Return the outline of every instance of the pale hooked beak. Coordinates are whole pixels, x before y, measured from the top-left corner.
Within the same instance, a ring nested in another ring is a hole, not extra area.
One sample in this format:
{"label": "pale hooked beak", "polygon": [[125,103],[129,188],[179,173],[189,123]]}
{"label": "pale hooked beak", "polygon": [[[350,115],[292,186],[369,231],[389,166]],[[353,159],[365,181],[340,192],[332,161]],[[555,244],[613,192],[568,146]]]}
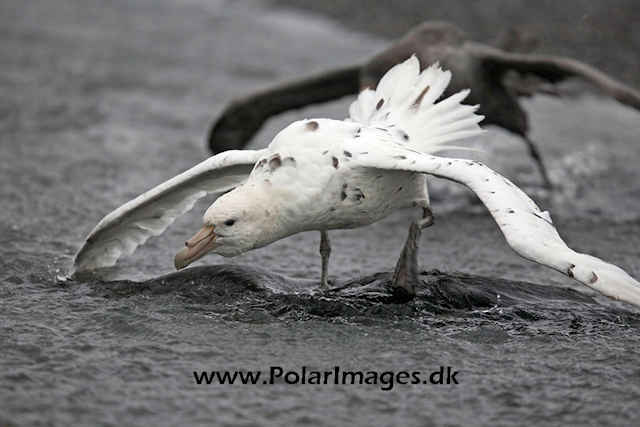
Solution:
{"label": "pale hooked beak", "polygon": [[175,269],[179,270],[186,267],[193,262],[199,259],[218,246],[215,237],[214,230],[214,226],[205,224],[197,234],[190,239],[186,241],[185,246],[176,253],[174,260]]}

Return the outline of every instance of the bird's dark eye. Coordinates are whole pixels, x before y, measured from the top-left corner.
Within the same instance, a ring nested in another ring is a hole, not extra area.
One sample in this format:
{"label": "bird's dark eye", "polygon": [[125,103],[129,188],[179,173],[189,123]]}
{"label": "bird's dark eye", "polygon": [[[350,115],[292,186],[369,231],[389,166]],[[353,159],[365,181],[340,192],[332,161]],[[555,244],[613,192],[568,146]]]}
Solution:
{"label": "bird's dark eye", "polygon": [[234,225],[236,221],[235,219],[230,219],[225,222],[225,225],[230,226]]}

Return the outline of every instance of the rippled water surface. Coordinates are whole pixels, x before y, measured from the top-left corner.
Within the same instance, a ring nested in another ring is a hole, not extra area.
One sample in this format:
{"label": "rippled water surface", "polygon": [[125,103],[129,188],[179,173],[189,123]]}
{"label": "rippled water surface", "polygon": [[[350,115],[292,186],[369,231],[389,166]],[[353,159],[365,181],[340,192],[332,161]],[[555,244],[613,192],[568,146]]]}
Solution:
{"label": "rippled water surface", "polygon": [[[272,425],[506,425],[635,425],[640,414],[640,309],[607,299],[553,271],[513,255],[489,215],[468,191],[436,180],[432,184],[436,224],[424,233],[420,261],[425,270],[420,298],[405,305],[384,297],[384,287],[416,212],[400,212],[366,229],[332,233],[332,285],[347,287],[321,296],[315,292],[320,266],[317,232],[302,234],[230,260],[210,256],[182,274],[172,274],[172,255],[198,228],[209,199],[114,268],[92,277],[68,279],[71,258],[87,233],[108,211],[207,157],[204,140],[209,123],[231,98],[251,89],[316,70],[361,61],[386,42],[320,18],[265,7],[259,2],[204,1],[5,0],[0,5],[0,306],[0,426],[45,425]],[[639,113],[593,94],[567,98],[538,96],[524,102],[532,122],[532,138],[539,142],[558,189],[545,193],[519,139],[494,128],[473,146],[484,151],[473,155],[514,180],[550,211],[561,234],[574,249],[602,257],[640,278],[640,173],[638,169],[640,124]],[[445,366],[459,372],[456,385],[396,384],[387,392],[379,385],[290,385],[281,379],[270,385],[197,385],[192,371],[268,371],[274,365],[286,371],[314,371],[431,372]],[[316,116],[343,117],[347,100],[274,118],[251,146],[264,146],[277,131],[293,119]],[[355,291],[347,286],[354,281],[369,286]]]}

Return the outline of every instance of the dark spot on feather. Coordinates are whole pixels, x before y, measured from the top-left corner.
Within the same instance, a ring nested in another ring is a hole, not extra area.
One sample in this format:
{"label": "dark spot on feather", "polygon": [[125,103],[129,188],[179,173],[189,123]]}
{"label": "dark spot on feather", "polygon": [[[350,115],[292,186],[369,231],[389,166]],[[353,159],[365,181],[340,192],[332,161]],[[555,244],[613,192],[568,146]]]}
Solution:
{"label": "dark spot on feather", "polygon": [[403,138],[408,141],[409,139],[409,135],[407,133],[403,133]]}
{"label": "dark spot on feather", "polygon": [[407,157],[403,155],[396,155],[398,156],[394,156],[394,158],[402,160],[406,159]]}
{"label": "dark spot on feather", "polygon": [[305,130],[308,131],[314,131],[318,129],[319,125],[316,121],[310,121],[305,124]]}
{"label": "dark spot on feather", "polygon": [[413,160],[411,163],[412,165],[415,164],[416,164],[416,160]]}
{"label": "dark spot on feather", "polygon": [[376,179],[382,178],[382,176],[384,175],[379,175],[374,178]]}
{"label": "dark spot on feather", "polygon": [[365,151],[366,152],[362,152],[359,154],[364,155],[368,154],[369,153]]}
{"label": "dark spot on feather", "polygon": [[332,212],[336,210],[336,208],[335,207],[331,207],[330,210],[331,212],[332,210]]}
{"label": "dark spot on feather", "polygon": [[537,217],[543,220],[552,226],[554,226],[555,227],[552,222],[545,218],[535,212],[532,211],[532,214]]}
{"label": "dark spot on feather", "polygon": [[510,210],[507,212],[512,214],[516,212],[512,209],[508,209]]}
{"label": "dark spot on feather", "polygon": [[398,194],[401,190],[402,192],[403,187],[400,187],[397,191]]}
{"label": "dark spot on feather", "polygon": [[598,280],[598,276],[592,271],[592,276],[589,281],[589,284],[593,284]]}
{"label": "dark spot on feather", "polygon": [[282,164],[285,166],[291,166],[295,167],[297,163],[295,159],[295,158],[288,156],[283,159]]}
{"label": "dark spot on feather", "polygon": [[382,107],[384,103],[384,99],[380,99],[376,106],[377,111],[378,110]]}
{"label": "dark spot on feather", "polygon": [[325,155],[328,153],[328,150],[325,150],[325,152],[324,150],[322,154]]}
{"label": "dark spot on feather", "polygon": [[352,154],[348,151],[344,150],[343,152],[346,157],[352,157]]}
{"label": "dark spot on feather", "polygon": [[280,167],[282,166],[282,161],[280,155],[276,153],[268,159],[268,164],[272,172],[276,170]]}
{"label": "dark spot on feather", "polygon": [[365,198],[365,196],[359,188],[356,188],[353,196],[355,201],[360,201],[360,200]]}
{"label": "dark spot on feather", "polygon": [[346,188],[347,190],[347,183],[343,184],[343,187],[341,195],[341,201],[344,201],[347,197]]}
{"label": "dark spot on feather", "polygon": [[263,168],[267,161],[267,159],[262,159],[255,165],[254,170],[258,170]]}
{"label": "dark spot on feather", "polygon": [[425,87],[425,88],[414,102],[412,106],[414,108],[418,108],[420,105],[425,95],[426,95],[430,88],[429,84],[428,86]]}
{"label": "dark spot on feather", "polygon": [[332,160],[334,168],[338,169],[339,163],[338,159],[334,156],[332,156]]}
{"label": "dark spot on feather", "polygon": [[571,264],[571,268],[570,266],[567,271],[567,275],[572,278],[574,278],[574,275],[572,270],[573,270],[574,267],[575,269],[575,264]]}
{"label": "dark spot on feather", "polygon": [[448,165],[451,165],[453,163],[450,161],[449,160]]}
{"label": "dark spot on feather", "polygon": [[270,217],[270,212],[267,210],[265,210],[265,213],[267,217]]}

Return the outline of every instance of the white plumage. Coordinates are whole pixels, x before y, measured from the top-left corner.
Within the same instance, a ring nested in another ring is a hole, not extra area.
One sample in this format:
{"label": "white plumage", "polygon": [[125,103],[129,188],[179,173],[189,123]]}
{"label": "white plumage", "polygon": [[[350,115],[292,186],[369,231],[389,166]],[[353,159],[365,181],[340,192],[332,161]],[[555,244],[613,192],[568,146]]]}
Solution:
{"label": "white plumage", "polygon": [[237,187],[216,200],[204,215],[204,226],[176,256],[176,267],[181,268],[210,252],[231,257],[302,231],[317,230],[322,234],[323,285],[326,281],[330,248],[326,232],[332,229],[357,228],[373,223],[402,208],[423,207],[424,219],[414,224],[394,277],[394,284],[413,292],[417,268],[415,257],[419,228],[430,225],[430,212],[425,173],[458,182],[475,192],[493,216],[510,246],[521,256],[557,270],[608,296],[640,306],[640,284],[621,269],[592,256],[573,252],[560,238],[548,212],[542,212],[529,197],[509,181],[479,162],[438,157],[431,155],[455,141],[482,133],[477,123],[483,118],[475,114],[476,107],[460,104],[469,91],[463,91],[437,103],[452,76],[435,65],[420,73],[417,59],[413,57],[389,71],[380,82],[376,91],[364,90],[350,108],[350,118],[344,121],[318,119],[295,122],[280,132],[266,149],[257,151],[231,151],[217,155],[147,192],[108,215],[96,226],[76,255],[75,266],[77,272],[113,265],[121,254],[130,253],[150,236],[159,234],[179,215],[189,210],[197,199],[208,193],[222,192]]}

